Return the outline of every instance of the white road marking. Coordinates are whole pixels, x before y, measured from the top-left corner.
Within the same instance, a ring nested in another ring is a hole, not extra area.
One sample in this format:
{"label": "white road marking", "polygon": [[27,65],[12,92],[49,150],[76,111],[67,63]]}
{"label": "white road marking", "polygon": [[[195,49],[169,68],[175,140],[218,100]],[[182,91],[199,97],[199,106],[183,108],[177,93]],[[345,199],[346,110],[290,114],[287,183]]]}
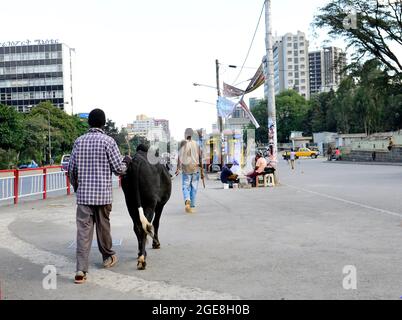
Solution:
{"label": "white road marking", "polygon": [[[146,298],[165,300],[239,300],[240,298],[227,293],[222,293],[200,289],[195,287],[184,287],[176,285],[170,285],[166,283],[157,281],[149,281],[133,276],[126,275],[103,269],[91,269],[88,275],[88,281],[93,284],[106,288],[122,292],[128,292],[133,291],[140,294]],[[13,235],[7,227],[14,219],[1,219],[0,232],[0,247],[4,248],[21,257],[28,260],[32,263],[42,266],[49,265],[55,265],[59,276],[73,280],[75,269],[75,263],[71,262],[67,257],[39,249],[33,245],[22,240]]]}
{"label": "white road marking", "polygon": [[374,207],[360,203],[353,201],[334,196],[306,189],[294,186],[288,185],[285,186],[301,191],[308,193],[309,193],[323,197],[334,200],[353,205],[381,213],[402,218],[402,214],[383,209]]}

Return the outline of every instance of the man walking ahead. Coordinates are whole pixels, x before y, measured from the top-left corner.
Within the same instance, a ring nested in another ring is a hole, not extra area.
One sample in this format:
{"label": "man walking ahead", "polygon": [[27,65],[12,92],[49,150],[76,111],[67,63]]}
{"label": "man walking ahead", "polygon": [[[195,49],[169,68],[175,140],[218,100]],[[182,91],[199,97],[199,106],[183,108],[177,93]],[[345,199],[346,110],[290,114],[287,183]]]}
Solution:
{"label": "man walking ahead", "polygon": [[[181,142],[178,158],[178,162],[177,166],[176,175],[182,170],[182,187],[183,195],[185,203],[185,211],[188,213],[195,213],[195,208],[197,191],[200,178],[201,159],[201,151],[196,141],[192,140],[194,132],[190,127],[185,130],[185,140]],[[201,180],[205,177],[201,176]],[[201,175],[203,175],[202,171]]]}
{"label": "man walking ahead", "polygon": [[90,112],[88,120],[90,128],[86,134],[80,137],[75,141],[69,164],[68,172],[75,192],[76,192],[77,204],[76,220],[77,226],[77,248],[76,252],[77,260],[75,283],[85,283],[88,270],[88,259],[93,237],[94,225],[96,225],[96,231],[98,247],[103,257],[103,266],[108,269],[117,263],[117,258],[112,248],[112,241],[109,216],[112,208],[112,172],[117,175],[124,174],[127,169],[128,157],[123,160],[116,143],[112,138],[106,135],[102,129],[106,122],[106,118],[104,112],[99,109],[95,109]]}

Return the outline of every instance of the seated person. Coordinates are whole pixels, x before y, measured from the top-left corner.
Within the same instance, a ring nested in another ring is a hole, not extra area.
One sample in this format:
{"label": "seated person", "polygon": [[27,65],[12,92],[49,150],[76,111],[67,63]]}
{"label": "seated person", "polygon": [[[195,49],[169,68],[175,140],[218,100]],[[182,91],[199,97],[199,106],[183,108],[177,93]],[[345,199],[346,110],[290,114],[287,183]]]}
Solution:
{"label": "seated person", "polygon": [[274,173],[276,170],[276,165],[277,161],[275,160],[273,155],[271,154],[270,154],[267,159],[267,165],[264,170],[265,173],[270,174],[274,174]]}
{"label": "seated person", "polygon": [[237,183],[239,182],[238,175],[232,173],[231,168],[233,167],[233,163],[229,162],[223,167],[220,178],[222,183],[227,184],[228,184],[233,187],[233,183]]}
{"label": "seated person", "polygon": [[265,173],[264,171],[267,166],[267,162],[264,157],[263,157],[261,152],[258,152],[255,159],[256,159],[256,163],[254,171],[249,173],[247,176],[248,182],[252,184],[254,187],[256,184],[256,177]]}

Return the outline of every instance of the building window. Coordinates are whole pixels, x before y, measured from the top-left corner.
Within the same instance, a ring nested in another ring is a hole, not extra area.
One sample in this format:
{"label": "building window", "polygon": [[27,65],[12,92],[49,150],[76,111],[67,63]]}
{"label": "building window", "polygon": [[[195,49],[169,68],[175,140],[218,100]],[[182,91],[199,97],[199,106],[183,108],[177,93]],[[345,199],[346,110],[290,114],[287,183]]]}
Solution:
{"label": "building window", "polygon": [[288,58],[288,62],[292,62],[294,60],[292,58]]}

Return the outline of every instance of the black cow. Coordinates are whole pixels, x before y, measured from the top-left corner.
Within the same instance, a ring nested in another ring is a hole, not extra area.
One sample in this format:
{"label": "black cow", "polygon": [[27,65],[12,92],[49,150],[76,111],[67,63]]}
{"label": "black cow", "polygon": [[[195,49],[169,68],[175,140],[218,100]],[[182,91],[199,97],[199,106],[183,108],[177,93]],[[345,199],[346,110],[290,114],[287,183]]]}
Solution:
{"label": "black cow", "polygon": [[127,174],[122,177],[122,188],[124,192],[128,210],[134,224],[134,231],[138,240],[138,259],[137,268],[143,271],[146,267],[146,251],[145,247],[148,234],[153,238],[153,249],[160,249],[160,243],[158,237],[159,222],[163,208],[169,199],[171,194],[171,177],[165,166],[161,164],[151,164],[147,157],[147,148],[141,144],[137,149],[137,153],[133,157],[128,167]]}

